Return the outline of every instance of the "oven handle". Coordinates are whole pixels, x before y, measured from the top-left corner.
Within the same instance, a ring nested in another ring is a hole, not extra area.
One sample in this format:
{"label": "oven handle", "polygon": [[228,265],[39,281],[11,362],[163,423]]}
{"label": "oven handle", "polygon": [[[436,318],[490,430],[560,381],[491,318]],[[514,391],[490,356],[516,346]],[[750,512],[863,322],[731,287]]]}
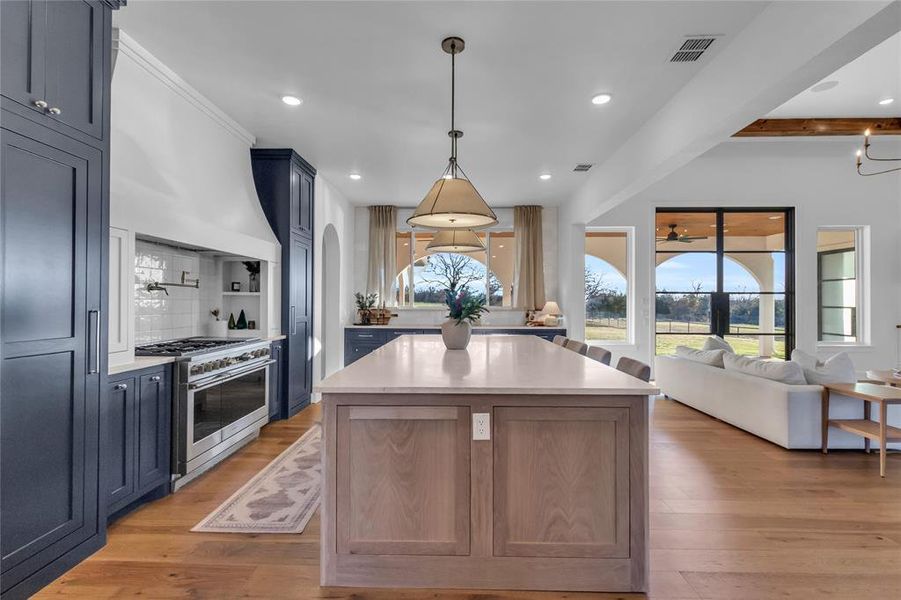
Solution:
{"label": "oven handle", "polygon": [[276,360],[268,360],[268,361],[256,364],[249,368],[235,372],[223,374],[212,379],[200,382],[192,383],[187,386],[190,391],[200,391],[256,371],[276,362]]}

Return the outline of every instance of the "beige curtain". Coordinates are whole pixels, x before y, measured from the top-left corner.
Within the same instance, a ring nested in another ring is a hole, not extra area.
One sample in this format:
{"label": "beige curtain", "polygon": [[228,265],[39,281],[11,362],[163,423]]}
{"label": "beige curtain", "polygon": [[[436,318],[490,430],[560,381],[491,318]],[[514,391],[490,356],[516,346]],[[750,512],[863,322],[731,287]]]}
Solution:
{"label": "beige curtain", "polygon": [[378,293],[378,303],[392,306],[396,303],[392,291],[395,277],[396,261],[396,229],[397,209],[393,206],[369,206],[369,263],[367,289],[367,293]]}
{"label": "beige curtain", "polygon": [[514,211],[514,229],[515,251],[514,278],[514,306],[528,310],[533,309],[541,309],[545,303],[545,294],[543,265],[542,218],[542,206],[515,206]]}

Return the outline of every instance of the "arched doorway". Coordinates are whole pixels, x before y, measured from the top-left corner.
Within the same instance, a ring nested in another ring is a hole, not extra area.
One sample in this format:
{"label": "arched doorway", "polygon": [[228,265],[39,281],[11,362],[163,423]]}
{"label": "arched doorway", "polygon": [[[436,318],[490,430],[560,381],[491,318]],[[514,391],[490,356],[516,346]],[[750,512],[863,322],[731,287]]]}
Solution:
{"label": "arched doorway", "polygon": [[324,378],[338,370],[342,367],[342,341],[340,304],[337,300],[341,297],[340,274],[340,244],[337,232],[331,223],[325,227],[322,244],[322,260],[321,325],[322,346],[321,369],[321,377]]}

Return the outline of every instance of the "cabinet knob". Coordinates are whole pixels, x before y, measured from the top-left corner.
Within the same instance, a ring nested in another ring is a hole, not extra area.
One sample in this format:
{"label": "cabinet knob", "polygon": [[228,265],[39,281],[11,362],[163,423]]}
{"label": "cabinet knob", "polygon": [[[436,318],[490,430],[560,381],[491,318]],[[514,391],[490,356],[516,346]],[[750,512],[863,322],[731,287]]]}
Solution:
{"label": "cabinet knob", "polygon": [[152,382],[156,382],[160,381],[161,377],[158,375],[154,375],[156,376],[152,376],[148,379]]}
{"label": "cabinet knob", "polygon": [[45,109],[48,107],[48,103],[46,101],[42,100],[38,99],[40,100],[34,100],[33,102],[34,106],[41,109]]}
{"label": "cabinet knob", "polygon": [[114,386],[114,390],[118,391],[122,391],[127,390],[128,386],[124,383],[120,383]]}
{"label": "cabinet knob", "polygon": [[55,116],[57,116],[61,114],[61,109],[60,109],[56,107],[52,107],[48,109],[49,113]]}

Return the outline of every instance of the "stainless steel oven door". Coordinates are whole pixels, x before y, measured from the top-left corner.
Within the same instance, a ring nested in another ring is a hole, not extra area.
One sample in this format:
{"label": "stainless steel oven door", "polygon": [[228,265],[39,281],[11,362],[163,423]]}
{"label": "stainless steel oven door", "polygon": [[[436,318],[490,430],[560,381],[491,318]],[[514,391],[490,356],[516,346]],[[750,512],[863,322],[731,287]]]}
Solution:
{"label": "stainless steel oven door", "polygon": [[268,365],[275,361],[267,361],[236,372],[224,374],[210,380],[189,384],[187,389],[186,424],[187,443],[185,460],[190,461],[208,451],[238,432],[268,415]]}

